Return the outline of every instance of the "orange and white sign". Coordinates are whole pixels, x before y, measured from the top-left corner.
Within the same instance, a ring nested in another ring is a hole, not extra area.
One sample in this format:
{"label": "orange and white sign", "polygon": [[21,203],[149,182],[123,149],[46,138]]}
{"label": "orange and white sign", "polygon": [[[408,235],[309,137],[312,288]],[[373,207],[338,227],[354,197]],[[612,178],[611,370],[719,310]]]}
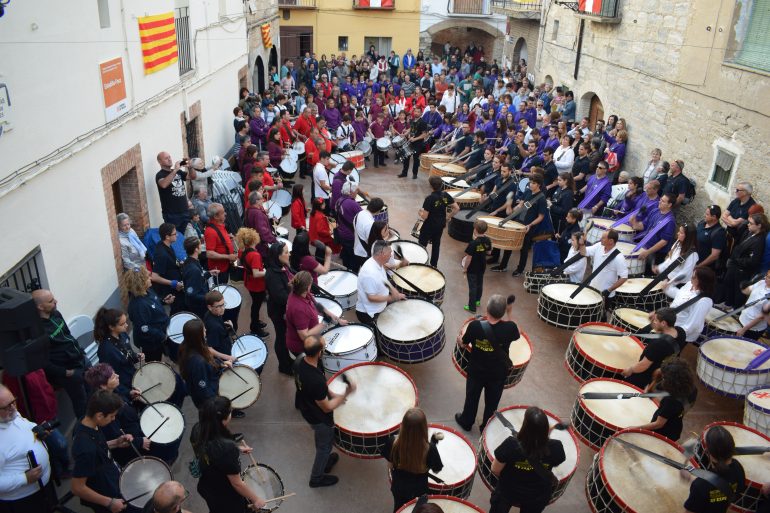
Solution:
{"label": "orange and white sign", "polygon": [[104,101],[106,122],[116,119],[127,111],[128,107],[122,59],[123,58],[119,57],[99,64]]}

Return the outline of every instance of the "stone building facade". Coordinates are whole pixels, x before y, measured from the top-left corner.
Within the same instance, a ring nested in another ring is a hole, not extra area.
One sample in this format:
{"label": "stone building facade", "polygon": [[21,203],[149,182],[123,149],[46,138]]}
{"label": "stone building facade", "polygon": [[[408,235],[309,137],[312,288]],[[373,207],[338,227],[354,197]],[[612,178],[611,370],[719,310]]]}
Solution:
{"label": "stone building facade", "polygon": [[662,148],[664,160],[682,159],[686,163],[684,174],[698,181],[696,200],[682,211],[686,218],[701,218],[704,206],[715,203],[726,207],[739,180],[754,183],[756,197],[760,202],[770,197],[770,181],[765,179],[770,161],[770,96],[770,54],[751,33],[762,29],[751,14],[764,0],[734,0],[719,3],[708,0],[627,0],[622,2],[616,16],[606,17],[583,15],[553,3],[544,9],[535,73],[538,82],[548,81],[572,89],[578,104],[578,116],[615,114],[626,119],[630,139],[624,168],[633,174],[641,174],[653,148]]}

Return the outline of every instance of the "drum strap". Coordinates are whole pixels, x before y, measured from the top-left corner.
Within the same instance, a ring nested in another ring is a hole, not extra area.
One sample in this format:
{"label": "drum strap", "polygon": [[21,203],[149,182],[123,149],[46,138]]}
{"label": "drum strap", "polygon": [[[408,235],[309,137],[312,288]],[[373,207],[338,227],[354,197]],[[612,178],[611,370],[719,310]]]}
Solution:
{"label": "drum strap", "polygon": [[[545,468],[544,466],[537,457],[527,455],[527,460],[531,465],[538,476],[548,481],[552,486],[556,486],[558,484],[558,480],[551,470]],[[512,438],[519,451],[525,454],[525,453],[517,437],[517,431],[507,418],[498,411],[495,413],[495,417],[511,432]]]}
{"label": "drum strap", "polygon": [[211,223],[207,226],[210,226],[216,233],[227,250],[230,252],[232,251],[232,245],[227,243],[226,239],[217,225],[213,223]]}
{"label": "drum strap", "polygon": [[501,353],[502,358],[506,363],[507,369],[510,369],[513,365],[508,354],[503,354],[502,347],[498,343],[497,337],[495,335],[491,325],[487,320],[481,320],[480,324],[484,332],[485,337],[490,341],[495,348],[495,351]]}

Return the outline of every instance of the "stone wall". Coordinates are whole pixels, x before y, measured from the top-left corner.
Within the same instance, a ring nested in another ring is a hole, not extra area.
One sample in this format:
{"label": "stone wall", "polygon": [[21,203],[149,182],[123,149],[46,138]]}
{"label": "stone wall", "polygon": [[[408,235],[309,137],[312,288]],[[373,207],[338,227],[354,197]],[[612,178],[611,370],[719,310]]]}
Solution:
{"label": "stone wall", "polygon": [[504,44],[504,23],[500,22],[500,28],[496,28],[485,21],[477,19],[457,17],[452,17],[452,19],[435,24],[420,33],[420,48],[424,51],[431,49],[435,51],[440,50],[442,45],[447,41],[463,50],[472,42],[483,47],[487,62],[497,59],[500,63]]}
{"label": "stone wall", "polygon": [[539,41],[539,35],[540,25],[539,20],[508,18],[508,31],[507,35],[510,36],[511,42],[505,41],[503,48],[503,54],[513,65],[517,64],[520,57],[520,48],[517,44],[521,37],[526,42],[528,67],[530,70],[534,69]]}

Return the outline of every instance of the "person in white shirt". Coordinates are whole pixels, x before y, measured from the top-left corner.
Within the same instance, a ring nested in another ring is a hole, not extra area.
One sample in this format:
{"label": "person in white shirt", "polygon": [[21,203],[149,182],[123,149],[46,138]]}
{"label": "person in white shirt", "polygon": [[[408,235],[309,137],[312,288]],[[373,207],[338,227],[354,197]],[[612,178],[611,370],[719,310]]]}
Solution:
{"label": "person in white shirt", "polygon": [[565,134],[561,139],[561,145],[554,150],[553,159],[554,163],[559,173],[564,172],[571,172],[575,158],[575,154],[572,145],[573,140],[571,136]]}
{"label": "person in white shirt", "polygon": [[707,315],[711,310],[713,303],[712,297],[714,292],[715,278],[714,272],[710,268],[696,267],[693,273],[691,280],[679,289],[670,285],[665,289],[665,293],[673,299],[670,307],[675,309],[697,295],[702,295],[700,299],[677,313],[675,325],[685,330],[687,342],[696,342],[703,329]]}
{"label": "person in white shirt", "polygon": [[356,137],[355,132],[351,124],[350,114],[344,114],[341,125],[338,127],[336,135],[337,137],[337,147],[343,151],[348,151],[354,149],[352,148],[356,143]]}
{"label": "person in white shirt", "polygon": [[470,102],[469,106],[471,111],[477,106],[483,106],[482,103],[486,100],[484,96],[484,90],[481,88],[476,88],[476,95]]}
{"label": "person in white shirt", "polygon": [[651,159],[642,174],[644,183],[645,185],[657,177],[657,171],[662,155],[662,149],[656,148],[651,151]]}
{"label": "person in white shirt", "polygon": [[379,240],[374,243],[372,250],[372,256],[364,263],[359,271],[358,276],[356,314],[358,320],[374,329],[376,318],[386,307],[389,303],[405,299],[405,295],[398,292],[388,281],[385,266],[392,256],[392,250],[388,241]]}
{"label": "person in white shirt", "polygon": [[658,274],[666,270],[681,256],[687,256],[682,263],[677,266],[668,274],[668,278],[664,282],[664,288],[669,282],[675,285],[682,285],[690,280],[699,258],[696,248],[697,238],[697,232],[694,224],[691,223],[680,226],[677,232],[677,238],[666,258],[661,264],[652,266],[653,273]]}
{"label": "person in white shirt", "polygon": [[372,198],[369,202],[366,208],[357,214],[353,221],[354,231],[354,254],[362,264],[369,256],[369,252],[370,248],[364,247],[368,241],[372,226],[374,222],[374,214],[380,212],[384,207],[384,203],[382,199],[378,198]]}
{"label": "person in white shirt", "polygon": [[763,311],[763,306],[769,303],[768,300],[758,301],[764,298],[770,293],[770,271],[768,271],[763,279],[743,289],[743,293],[748,295],[747,304],[757,301],[758,302],[742,311],[739,318],[742,328],[735,334],[757,340],[768,326]]}
{"label": "person in white shirt", "polygon": [[[32,430],[37,425],[18,414],[16,407],[16,399],[7,387],[0,385],[0,439],[2,443],[0,450],[0,511],[45,513],[51,512],[56,504],[56,495],[51,478],[51,467],[46,447],[35,435]],[[34,453],[37,465],[32,468],[27,458],[28,450]]]}
{"label": "person in white shirt", "polygon": [[[628,269],[623,254],[619,252],[611,262],[604,266],[599,274],[591,281],[590,286],[600,292],[606,297],[614,297],[616,289],[622,285],[628,279]],[[614,250],[618,241],[618,233],[613,229],[605,231],[599,243],[586,247],[584,239],[581,239],[579,252],[585,256],[592,258],[592,271],[594,271],[605,261]]]}
{"label": "person in white shirt", "polygon": [[444,106],[448,114],[454,114],[460,102],[459,96],[456,93],[454,84],[449,84],[447,89],[442,96],[440,104]]}
{"label": "person in white shirt", "polygon": [[[330,159],[330,153],[322,150],[319,155],[319,162],[314,166],[313,173],[313,189],[314,197],[328,199],[331,191],[331,186],[329,183],[329,176],[328,172]],[[328,201],[326,201],[327,207],[328,210]]]}
{"label": "person in white shirt", "polygon": [[[563,274],[568,277],[571,283],[578,283],[582,282],[585,276],[585,272],[587,263],[587,259],[584,257],[569,265],[563,270]],[[573,233],[570,240],[571,246],[569,250],[565,261],[569,260],[576,255],[580,253],[579,248],[584,242],[584,234],[578,231]]]}

